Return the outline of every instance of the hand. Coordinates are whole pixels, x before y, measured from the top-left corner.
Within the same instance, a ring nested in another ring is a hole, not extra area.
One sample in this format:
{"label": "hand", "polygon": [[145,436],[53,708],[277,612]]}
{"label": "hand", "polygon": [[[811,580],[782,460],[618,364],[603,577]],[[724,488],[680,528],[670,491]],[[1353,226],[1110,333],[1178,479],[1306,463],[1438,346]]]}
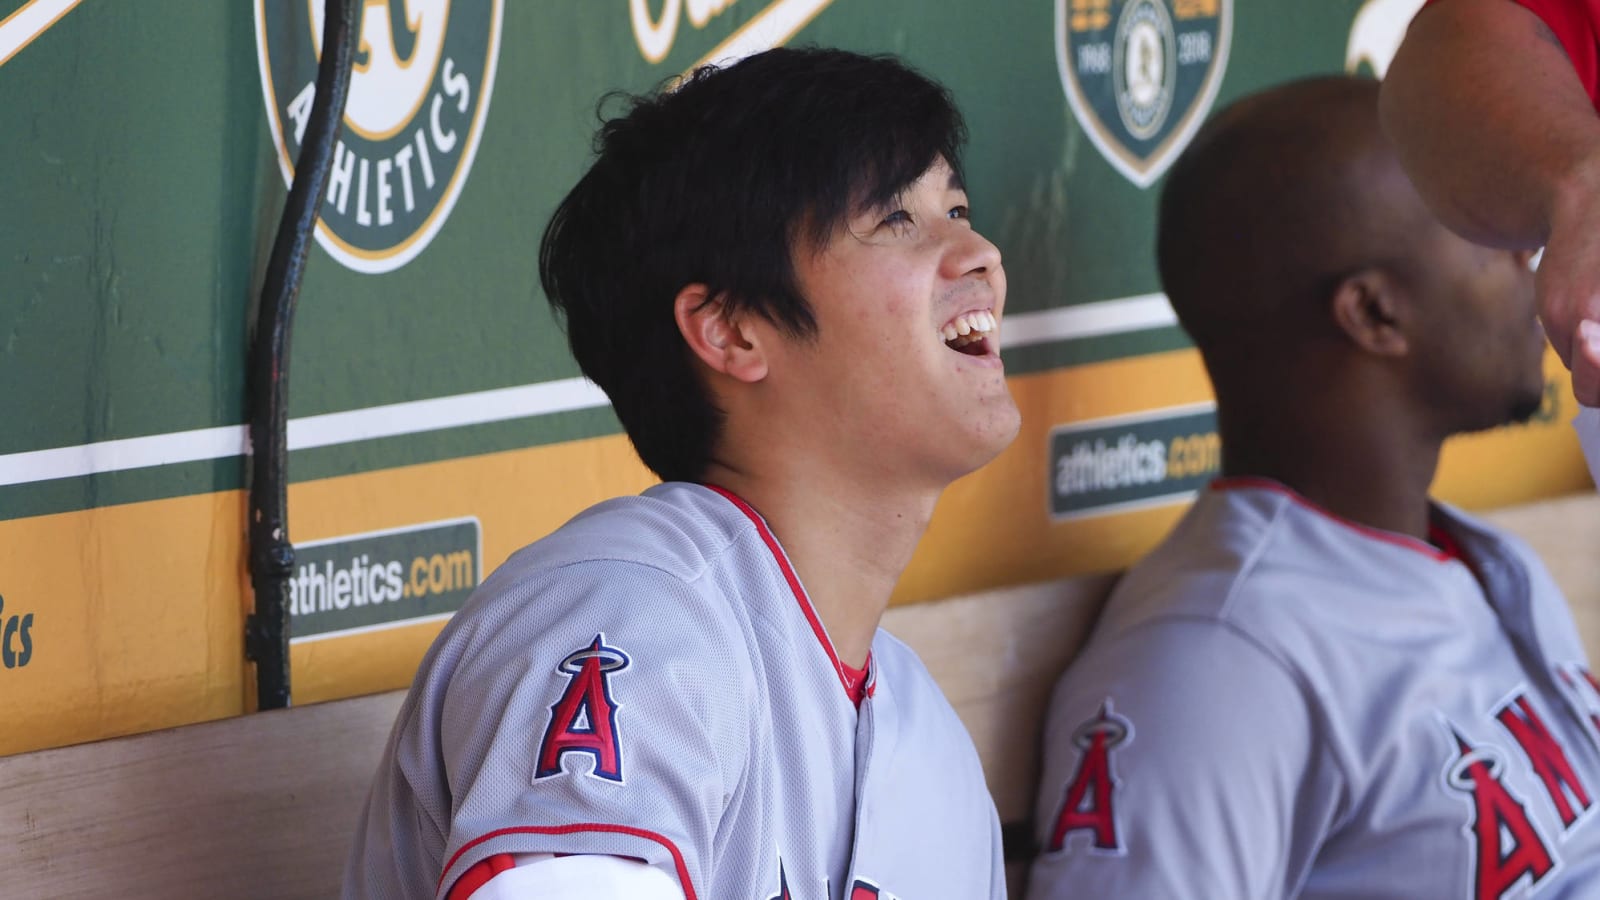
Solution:
{"label": "hand", "polygon": [[1584,406],[1593,407],[1600,406],[1600,321],[1585,319],[1579,322],[1577,334],[1573,346],[1573,359],[1571,364],[1574,394]]}
{"label": "hand", "polygon": [[1544,328],[1553,347],[1572,373],[1574,396],[1585,406],[1600,407],[1600,191],[1588,197],[1565,197],[1562,214],[1556,217],[1536,278],[1536,292]]}

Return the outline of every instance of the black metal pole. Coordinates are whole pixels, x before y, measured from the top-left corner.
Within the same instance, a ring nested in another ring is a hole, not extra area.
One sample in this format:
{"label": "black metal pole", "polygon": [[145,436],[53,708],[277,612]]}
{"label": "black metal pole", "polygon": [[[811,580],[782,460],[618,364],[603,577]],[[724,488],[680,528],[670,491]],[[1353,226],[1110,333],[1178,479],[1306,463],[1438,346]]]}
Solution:
{"label": "black metal pole", "polygon": [[298,293],[344,111],[351,74],[352,42],[357,4],[354,0],[325,0],[321,56],[310,118],[266,271],[248,360],[248,394],[250,443],[248,524],[254,611],[246,620],[245,647],[247,658],[256,663],[258,709],[284,708],[290,704],[288,584],[295,559],[286,521],[288,369],[292,320]]}

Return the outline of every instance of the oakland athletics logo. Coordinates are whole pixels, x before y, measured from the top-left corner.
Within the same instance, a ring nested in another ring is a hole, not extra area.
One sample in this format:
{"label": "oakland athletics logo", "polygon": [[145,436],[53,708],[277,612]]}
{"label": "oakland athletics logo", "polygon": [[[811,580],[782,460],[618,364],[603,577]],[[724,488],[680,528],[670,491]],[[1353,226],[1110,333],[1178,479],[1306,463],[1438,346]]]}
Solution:
{"label": "oakland athletics logo", "polygon": [[[377,274],[399,268],[421,252],[442,227],[462,189],[474,158],[488,108],[499,47],[503,0],[365,0],[361,8],[354,67],[340,141],[336,149],[316,237],[324,249],[348,268]],[[318,0],[255,0],[257,47],[265,103],[283,177],[290,182],[311,111],[323,23],[323,3]]]}
{"label": "oakland athletics logo", "polygon": [[1098,150],[1120,172],[1139,187],[1148,187],[1164,172],[1201,124],[1215,97],[1227,62],[1231,33],[1233,0],[1056,0],[1057,59],[1064,90],[1076,118]]}

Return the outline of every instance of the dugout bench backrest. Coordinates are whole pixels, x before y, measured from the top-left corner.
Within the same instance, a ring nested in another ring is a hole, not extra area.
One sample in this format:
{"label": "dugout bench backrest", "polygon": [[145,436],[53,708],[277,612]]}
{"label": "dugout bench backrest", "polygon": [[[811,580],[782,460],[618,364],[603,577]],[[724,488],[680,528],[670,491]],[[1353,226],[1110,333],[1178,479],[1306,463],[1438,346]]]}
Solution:
{"label": "dugout bench backrest", "polygon": [[[306,898],[335,896],[355,819],[404,694],[392,693],[253,715],[101,742],[0,758],[0,897],[223,897]],[[1007,832],[1009,852],[1023,851],[1010,870],[1014,896],[1021,896],[1038,764],[1038,723],[1054,680],[1079,645],[1115,578],[1101,576],[1009,589],[889,611],[885,626],[916,648],[973,734]],[[1600,496],[1590,494],[1500,511],[1488,518],[1524,537],[1540,552],[1571,601],[1592,659],[1600,659],[1600,555],[1595,548]]]}

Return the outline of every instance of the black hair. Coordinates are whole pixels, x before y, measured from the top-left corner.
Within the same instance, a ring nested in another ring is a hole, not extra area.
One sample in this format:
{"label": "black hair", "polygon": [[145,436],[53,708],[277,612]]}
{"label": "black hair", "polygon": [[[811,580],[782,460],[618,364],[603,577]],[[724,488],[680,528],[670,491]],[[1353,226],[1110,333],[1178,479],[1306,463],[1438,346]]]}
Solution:
{"label": "black hair", "polygon": [[674,299],[685,286],[703,283],[729,313],[754,312],[797,339],[815,336],[816,322],[796,283],[794,255],[825,249],[836,226],[854,212],[887,202],[911,185],[941,156],[960,178],[964,125],[947,90],[891,56],[865,56],[839,50],[778,48],[720,68],[702,67],[681,82],[629,98],[622,114],[608,120],[602,99],[595,162],[555,211],[540,245],[540,284],[565,325],[571,349],[585,375],[605,391],[643,462],[665,480],[697,480],[705,473],[722,427],[723,414],[713,402],[674,320]]}

